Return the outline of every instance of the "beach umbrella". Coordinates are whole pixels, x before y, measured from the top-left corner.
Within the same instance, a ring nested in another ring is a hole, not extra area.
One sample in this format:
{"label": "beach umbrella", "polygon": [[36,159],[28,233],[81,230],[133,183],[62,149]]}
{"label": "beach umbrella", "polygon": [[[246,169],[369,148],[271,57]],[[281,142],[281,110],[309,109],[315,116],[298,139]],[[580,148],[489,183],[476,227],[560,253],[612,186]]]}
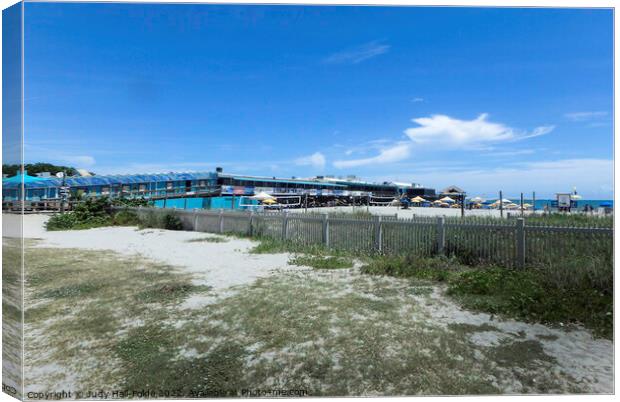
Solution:
{"label": "beach umbrella", "polygon": [[276,203],[276,199],[275,201],[273,198],[270,198],[262,200],[262,202],[263,204],[272,205]]}
{"label": "beach umbrella", "polygon": [[578,200],[582,199],[581,195],[577,194],[572,194],[571,197],[572,200]]}
{"label": "beach umbrella", "polygon": [[451,198],[447,196],[445,197],[440,199],[439,201],[441,201],[447,203],[452,203],[456,201]]}
{"label": "beach umbrella", "polygon": [[248,198],[261,201],[270,200],[275,200],[275,197],[274,197],[270,195],[265,192],[260,192]]}
{"label": "beach umbrella", "polygon": [[413,198],[412,197],[411,202],[418,203],[425,202],[427,201],[423,198],[419,196],[417,196]]}
{"label": "beach umbrella", "polygon": [[478,196],[472,198],[471,197],[470,202],[477,203],[481,203],[485,201],[484,199]]}
{"label": "beach umbrella", "polygon": [[528,203],[524,203],[523,206],[523,208],[528,209],[532,207],[532,205]]}

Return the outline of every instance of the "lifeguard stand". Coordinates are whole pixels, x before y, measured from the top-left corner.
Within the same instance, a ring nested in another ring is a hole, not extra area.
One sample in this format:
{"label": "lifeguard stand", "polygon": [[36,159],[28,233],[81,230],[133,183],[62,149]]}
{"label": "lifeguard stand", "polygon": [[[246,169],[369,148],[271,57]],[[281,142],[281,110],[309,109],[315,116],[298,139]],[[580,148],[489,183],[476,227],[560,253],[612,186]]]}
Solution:
{"label": "lifeguard stand", "polygon": [[573,205],[571,195],[573,194],[569,193],[556,193],[556,197],[557,207],[558,211],[563,212],[570,212]]}

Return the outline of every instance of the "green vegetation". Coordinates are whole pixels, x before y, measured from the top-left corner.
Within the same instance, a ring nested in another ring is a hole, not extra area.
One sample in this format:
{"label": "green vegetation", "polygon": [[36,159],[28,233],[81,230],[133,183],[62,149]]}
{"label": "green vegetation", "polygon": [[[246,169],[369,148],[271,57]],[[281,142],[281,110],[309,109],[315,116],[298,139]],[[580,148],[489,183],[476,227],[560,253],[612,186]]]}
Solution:
{"label": "green vegetation", "polygon": [[87,229],[106,226],[134,226],[140,224],[140,220],[134,212],[127,210],[123,210],[113,213],[111,208],[112,204],[108,198],[103,197],[101,198],[91,198],[84,200],[76,205],[73,210],[62,214],[57,214],[51,217],[46,224],[46,229],[51,231],[58,230],[76,230]]}
{"label": "green vegetation", "polygon": [[[188,309],[181,303],[191,295],[212,295],[208,287],[192,285],[187,276],[171,267],[146,261],[142,258],[129,259],[106,252],[29,248],[26,253],[28,271],[26,277],[30,289],[26,319],[29,326],[25,366],[31,368],[53,365],[54,371],[37,370],[37,384],[51,384],[69,377],[81,388],[142,390],[149,389],[172,397],[241,396],[241,389],[303,389],[309,395],[498,394],[517,377],[520,385],[514,392],[565,392],[572,389],[570,376],[553,373],[554,359],[545,353],[539,341],[509,340],[496,347],[478,347],[469,340],[472,333],[489,330],[488,326],[445,328],[426,316],[425,304],[434,302],[426,292],[411,293],[412,284],[371,275],[337,276],[323,270],[290,272],[257,281],[200,308]],[[80,304],[66,305],[78,293]]]}
{"label": "green vegetation", "polygon": [[613,216],[597,216],[581,214],[573,214],[551,213],[552,214],[526,216],[526,224],[537,225],[583,227],[605,227],[609,228],[613,227]]}
{"label": "green vegetation", "polygon": [[[585,267],[578,265],[542,269],[530,268],[520,270],[501,267],[483,266],[472,267],[463,265],[456,259],[438,258],[418,258],[406,257],[377,257],[361,268],[363,273],[403,277],[448,283],[447,293],[466,308],[532,321],[555,324],[580,323],[591,329],[599,336],[611,337],[613,332],[613,271],[607,271],[605,280],[600,273],[583,272]],[[561,274],[557,270],[563,270]]]}
{"label": "green vegetation", "polygon": [[110,204],[107,197],[88,199],[76,205],[73,211],[62,214],[53,215],[46,224],[46,229],[51,231],[54,230],[87,229],[97,227],[113,225],[113,221],[110,212]]}
{"label": "green vegetation", "polygon": [[351,258],[333,256],[307,255],[297,255],[289,259],[288,263],[292,265],[301,266],[306,266],[318,269],[330,269],[353,268],[353,262]]}
{"label": "green vegetation", "polygon": [[208,237],[204,237],[193,239],[187,240],[188,243],[200,243],[204,242],[213,243],[222,243],[230,241],[225,237],[222,237],[210,236]]}
{"label": "green vegetation", "polygon": [[[79,174],[75,168],[66,166],[56,165],[48,163],[40,163],[29,164],[25,164],[24,168],[29,174],[34,176],[35,174],[44,172],[48,172],[54,175],[59,172],[64,172],[70,176]],[[21,165],[17,164],[2,164],[2,173],[10,176],[14,176],[21,171]]]}
{"label": "green vegetation", "polygon": [[183,224],[181,220],[175,214],[167,213],[163,216],[155,211],[150,211],[146,210],[140,218],[139,228],[157,228],[171,230],[183,230]]}
{"label": "green vegetation", "polygon": [[233,237],[244,238],[248,238],[260,242],[249,251],[254,254],[270,254],[285,253],[289,252],[294,253],[303,253],[319,255],[325,255],[329,254],[336,255],[345,254],[334,250],[329,250],[322,245],[306,245],[290,241],[284,241],[265,236],[252,236],[252,237],[240,235],[232,235]]}
{"label": "green vegetation", "polygon": [[176,215],[170,214],[166,214],[163,218],[163,228],[169,230],[181,230],[183,229],[183,225],[181,221]]}
{"label": "green vegetation", "polygon": [[[72,377],[82,373],[81,386],[99,389],[122,384],[121,378],[110,366],[111,362],[126,358],[128,351],[126,345],[132,343],[132,335],[150,327],[167,328],[165,322],[174,322],[178,307],[191,295],[207,295],[211,293],[211,287],[192,284],[190,276],[180,272],[173,267],[148,261],[141,257],[120,256],[108,252],[42,248],[27,248],[25,252],[26,285],[29,290],[26,302],[25,321],[31,330],[26,341],[26,365],[30,367],[43,366],[51,364],[59,369],[38,372],[37,377],[29,380],[38,383],[52,383],[65,375]],[[154,333],[147,332],[142,343],[160,348],[150,337],[156,337]],[[136,367],[128,365],[122,367],[135,377],[146,372],[132,372]],[[174,332],[166,332],[168,342],[175,342]],[[136,381],[134,389],[142,389]],[[91,372],[83,372],[90,366]],[[169,369],[162,365],[161,370]],[[177,374],[170,371],[169,376]]]}
{"label": "green vegetation", "polygon": [[111,206],[130,207],[144,207],[149,206],[149,201],[143,197],[139,198],[126,198],[120,197],[122,198],[114,198],[111,202]]}
{"label": "green vegetation", "polygon": [[[7,386],[7,390],[17,390],[14,395],[17,398],[21,397],[21,373],[19,369],[22,364],[22,348],[23,344],[22,337],[23,330],[22,311],[22,240],[13,238],[3,238],[2,252],[2,357],[4,366],[3,375],[3,382]],[[16,367],[12,370],[8,367]]]}

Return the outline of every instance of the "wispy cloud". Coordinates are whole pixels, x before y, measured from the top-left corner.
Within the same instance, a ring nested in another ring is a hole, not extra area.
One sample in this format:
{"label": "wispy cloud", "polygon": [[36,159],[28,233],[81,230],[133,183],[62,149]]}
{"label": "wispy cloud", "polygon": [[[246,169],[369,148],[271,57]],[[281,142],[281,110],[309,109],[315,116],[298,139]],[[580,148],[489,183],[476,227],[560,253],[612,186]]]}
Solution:
{"label": "wispy cloud", "polygon": [[295,160],[295,164],[301,166],[311,166],[315,168],[320,169],[324,168],[326,163],[326,159],[324,155],[319,152],[315,152],[314,154],[302,157]]}
{"label": "wispy cloud", "polygon": [[492,152],[485,154],[486,156],[497,157],[508,157],[512,156],[529,155],[534,154],[536,151],[533,149],[522,149],[520,150],[512,150],[500,151]]}
{"label": "wispy cloud", "polygon": [[424,98],[420,97],[416,97],[412,99],[411,102],[414,103],[424,102]]}
{"label": "wispy cloud", "polygon": [[577,122],[589,121],[599,119],[608,115],[607,111],[581,111],[583,112],[578,112],[566,113],[565,116],[569,120]]}
{"label": "wispy cloud", "polygon": [[75,156],[66,156],[59,159],[61,159],[71,164],[75,165],[79,168],[80,167],[89,167],[94,166],[96,162],[94,157],[86,155],[77,155]]}
{"label": "wispy cloud", "polygon": [[371,42],[355,47],[346,49],[335,53],[322,60],[328,64],[341,64],[345,63],[350,64],[356,64],[361,62],[388,52],[391,46],[378,41],[371,41]]}
{"label": "wispy cloud", "polygon": [[519,140],[536,137],[550,133],[556,127],[552,125],[536,127],[532,132],[526,132],[515,129],[502,123],[488,121],[488,114],[484,113],[472,120],[462,120],[443,115],[434,115],[427,117],[412,119],[419,127],[407,128],[404,133],[416,144],[437,144],[459,148],[497,142]]}
{"label": "wispy cloud", "polygon": [[[406,129],[404,133],[410,141],[401,141],[389,143],[371,144],[379,150],[378,156],[347,160],[338,160],[333,163],[336,168],[347,168],[363,166],[373,164],[384,164],[402,161],[410,156],[412,149],[417,146],[430,146],[440,149],[464,149],[481,151],[494,149],[492,144],[504,142],[513,142],[544,135],[550,133],[556,127],[551,125],[537,127],[531,131],[518,130],[501,123],[489,122],[487,114],[483,114],[472,120],[462,120],[443,115],[435,115],[413,119],[419,126]],[[356,148],[352,148],[345,153],[348,157]],[[362,149],[368,149],[368,142]]]}
{"label": "wispy cloud", "polygon": [[333,165],[338,169],[356,167],[374,164],[382,164],[396,162],[403,160],[409,157],[411,150],[411,143],[401,142],[393,146],[384,148],[380,150],[379,154],[373,157],[349,160],[336,160]]}

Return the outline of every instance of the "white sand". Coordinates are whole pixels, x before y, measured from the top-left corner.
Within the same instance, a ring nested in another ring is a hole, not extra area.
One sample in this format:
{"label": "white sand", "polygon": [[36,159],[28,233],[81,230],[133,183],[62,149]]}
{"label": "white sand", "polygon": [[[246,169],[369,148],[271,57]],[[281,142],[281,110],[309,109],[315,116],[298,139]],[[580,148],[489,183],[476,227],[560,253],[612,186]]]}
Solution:
{"label": "white sand", "polygon": [[[129,227],[113,227],[76,231],[47,232],[42,228],[47,216],[35,215],[25,215],[24,220],[24,237],[42,239],[38,246],[103,250],[110,250],[127,255],[141,255],[154,260],[177,266],[193,274],[196,282],[212,286],[224,294],[235,290],[229,287],[250,283],[257,278],[274,274],[275,270],[293,268],[287,264],[289,254],[255,255],[246,253],[256,243],[248,240],[232,239],[225,243],[191,242],[187,240],[214,236],[210,234],[153,229],[139,230]],[[610,340],[593,338],[589,332],[581,328],[557,329],[538,324],[529,324],[512,320],[499,320],[488,314],[470,312],[461,308],[445,296],[439,286],[435,288],[430,296],[413,296],[423,308],[414,313],[404,312],[404,319],[425,321],[429,320],[436,325],[445,326],[452,323],[463,323],[475,325],[490,324],[495,330],[482,331],[472,334],[471,341],[475,347],[483,348],[495,346],[505,341],[534,340],[541,342],[545,352],[556,359],[557,369],[570,374],[586,391],[608,393],[613,392],[613,344]],[[20,236],[19,231],[12,230],[20,216],[14,215],[3,215],[3,236]],[[196,297],[187,299],[184,307],[195,308],[213,302],[209,297]],[[342,291],[351,291],[350,281],[361,274],[347,271],[348,275],[333,280],[342,281]],[[382,280],[402,283],[399,279],[386,277]],[[376,277],[363,276],[370,281],[375,281]],[[314,275],[328,274],[309,271]]]}
{"label": "white sand", "polygon": [[[331,207],[309,208],[307,212],[312,213],[343,212],[364,212],[368,211],[374,215],[389,215],[393,216],[396,214],[400,218],[410,218],[414,216],[446,216],[450,217],[455,216],[461,216],[461,209],[452,208],[418,207],[412,207],[406,210],[391,206],[372,206],[368,208],[364,206],[350,207]],[[483,216],[500,217],[502,213],[498,210],[485,209],[473,210],[469,210],[465,209],[465,216]],[[512,211],[504,210],[504,218],[509,214],[514,215],[519,215],[519,211]],[[290,209],[289,213],[304,213],[306,209]],[[533,213],[530,211],[525,211],[526,215]]]}
{"label": "white sand", "polygon": [[[249,240],[229,238],[227,242],[220,243],[198,242],[188,242],[189,240],[215,236],[210,234],[182,231],[172,231],[156,229],[139,230],[134,227],[110,227],[72,231],[44,231],[43,224],[49,217],[42,215],[24,215],[24,237],[42,239],[38,246],[43,247],[73,248],[95,250],[109,250],[126,255],[141,255],[149,259],[179,267],[193,274],[195,284],[212,286],[217,291],[233,286],[251,283],[257,278],[267,276],[276,268],[288,268],[289,254],[247,254],[249,250],[258,243]],[[13,237],[20,236],[11,228],[11,223],[17,223],[18,215],[3,215],[3,235]]]}

